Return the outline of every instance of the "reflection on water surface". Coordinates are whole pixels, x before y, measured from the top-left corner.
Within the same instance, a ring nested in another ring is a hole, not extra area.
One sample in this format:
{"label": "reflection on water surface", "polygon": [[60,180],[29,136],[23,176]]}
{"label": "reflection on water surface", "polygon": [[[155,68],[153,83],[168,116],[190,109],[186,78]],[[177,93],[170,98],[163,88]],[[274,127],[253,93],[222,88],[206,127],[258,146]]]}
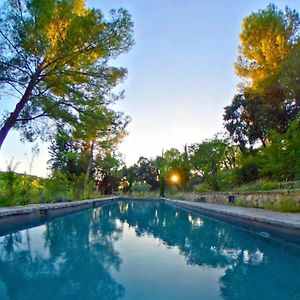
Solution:
{"label": "reflection on water surface", "polygon": [[37,227],[17,232],[0,237],[0,299],[103,299],[107,300],[120,299],[165,299],[300,299],[300,252],[299,248],[282,244],[274,240],[252,235],[231,226],[161,203],[139,202],[121,202],[55,219]]}

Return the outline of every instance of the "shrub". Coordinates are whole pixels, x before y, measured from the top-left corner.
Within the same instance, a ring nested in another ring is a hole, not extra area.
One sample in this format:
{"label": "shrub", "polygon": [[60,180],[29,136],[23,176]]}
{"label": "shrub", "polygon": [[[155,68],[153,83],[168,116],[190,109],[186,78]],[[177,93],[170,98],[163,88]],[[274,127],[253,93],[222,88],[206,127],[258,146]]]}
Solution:
{"label": "shrub", "polygon": [[149,192],[151,187],[148,183],[142,182],[134,182],[132,185],[131,190],[134,192],[141,192],[145,193]]}
{"label": "shrub", "polygon": [[60,199],[64,199],[65,198],[69,200],[74,198],[72,193],[71,192],[71,184],[67,178],[66,175],[60,172],[55,172],[50,178],[46,179],[45,186],[46,190],[45,191],[45,200],[48,201],[56,201]]}
{"label": "shrub", "polygon": [[281,199],[278,205],[273,207],[275,208],[273,209],[283,212],[300,212],[300,206],[298,205],[297,205],[296,201],[290,198],[285,198],[287,199]]}
{"label": "shrub", "polygon": [[232,183],[236,185],[247,183],[258,180],[260,177],[260,171],[262,164],[262,158],[257,154],[247,154],[240,156],[238,164],[238,167],[234,168],[232,172],[231,179]]}

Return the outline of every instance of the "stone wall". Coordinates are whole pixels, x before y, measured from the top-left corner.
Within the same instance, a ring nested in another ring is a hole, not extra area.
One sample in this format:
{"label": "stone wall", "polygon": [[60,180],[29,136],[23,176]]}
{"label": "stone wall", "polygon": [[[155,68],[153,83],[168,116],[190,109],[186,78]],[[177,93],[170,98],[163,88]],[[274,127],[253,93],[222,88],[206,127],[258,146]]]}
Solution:
{"label": "stone wall", "polygon": [[232,204],[240,206],[249,207],[253,207],[270,209],[274,209],[283,207],[284,211],[284,207],[288,206],[300,209],[300,190],[277,190],[275,191],[249,192],[225,192],[197,193],[189,193],[183,194],[183,199],[191,201],[221,204]]}

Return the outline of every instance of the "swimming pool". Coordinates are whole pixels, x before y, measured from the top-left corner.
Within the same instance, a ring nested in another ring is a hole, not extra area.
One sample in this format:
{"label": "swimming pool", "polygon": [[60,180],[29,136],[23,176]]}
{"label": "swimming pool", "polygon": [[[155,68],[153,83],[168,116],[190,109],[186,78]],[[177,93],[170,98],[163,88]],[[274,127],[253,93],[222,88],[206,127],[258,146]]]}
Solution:
{"label": "swimming pool", "polygon": [[228,224],[160,202],[138,201],[122,201],[92,209],[87,209],[79,212],[48,220],[42,225],[0,236],[0,300],[13,299],[103,299],[107,300],[120,299],[130,300],[206,299],[300,299],[300,247],[273,239],[246,232]]}

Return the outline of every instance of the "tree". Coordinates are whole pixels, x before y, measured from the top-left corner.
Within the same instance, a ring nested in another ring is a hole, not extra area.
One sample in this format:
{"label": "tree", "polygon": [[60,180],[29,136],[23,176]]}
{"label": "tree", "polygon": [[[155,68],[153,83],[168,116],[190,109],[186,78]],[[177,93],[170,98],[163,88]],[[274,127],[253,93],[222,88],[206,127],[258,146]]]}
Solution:
{"label": "tree", "polygon": [[130,121],[129,117],[120,112],[117,112],[104,106],[90,114],[83,115],[79,123],[75,127],[74,138],[81,143],[84,152],[87,153],[88,161],[84,183],[86,187],[93,172],[94,157],[104,152],[105,154],[114,151],[116,146],[123,138],[127,134],[126,127]]}
{"label": "tree", "polygon": [[241,151],[245,152],[248,145],[252,146],[259,140],[265,148],[268,132],[270,130],[275,130],[278,132],[284,132],[286,129],[289,123],[294,117],[293,111],[288,111],[287,107],[274,107],[265,102],[265,101],[261,94],[248,91],[246,92],[235,95],[232,101],[231,105],[225,107],[225,112],[223,116],[224,126],[235,143],[239,145]]}
{"label": "tree", "polygon": [[87,9],[82,0],[63,1],[49,0],[45,1],[33,0],[9,0],[2,12],[0,23],[0,84],[7,93],[12,93],[17,99],[16,107],[11,113],[4,116],[2,128],[0,130],[0,148],[10,130],[13,127],[21,130],[24,139],[33,140],[39,135],[45,138],[42,134],[44,128],[40,127],[47,121],[46,127],[68,124],[72,126],[77,123],[81,116],[98,109],[100,104],[107,104],[111,90],[126,74],[126,69],[113,67],[108,64],[109,59],[129,50],[133,44],[132,35],[133,24],[127,11],[122,9],[112,11],[110,20],[106,20],[99,9]]}
{"label": "tree", "polygon": [[189,147],[189,151],[191,164],[191,167],[199,172],[203,175],[205,181],[215,190],[219,190],[220,188],[218,178],[219,172],[223,165],[224,156],[227,144],[216,136],[213,139],[204,141],[200,144],[194,144]]}
{"label": "tree", "polygon": [[271,137],[271,141],[267,147],[262,151],[263,161],[263,165],[261,171],[263,175],[279,180],[300,180],[300,116],[298,116],[290,125],[286,133],[282,134],[277,134],[279,133],[273,131],[270,136]]}
{"label": "tree", "polygon": [[97,156],[95,160],[95,178],[97,182],[97,186],[99,190],[102,194],[111,194],[115,191],[118,190],[119,184],[124,175],[124,167],[125,165],[120,155],[118,155],[114,152],[107,152]]}
{"label": "tree", "polygon": [[258,90],[275,87],[278,74],[283,62],[287,60],[293,49],[298,47],[299,39],[299,30],[300,20],[297,12],[286,7],[284,12],[280,10],[274,5],[270,3],[267,8],[251,14],[243,20],[243,28],[240,37],[241,44],[239,48],[240,55],[235,66],[236,73],[250,83],[252,88]]}
{"label": "tree", "polygon": [[285,96],[292,107],[293,111],[297,112],[299,110],[300,92],[300,51],[299,47],[294,49],[288,59],[283,63],[279,73],[279,83],[285,94]]}
{"label": "tree", "polygon": [[143,182],[147,183],[151,188],[151,190],[155,190],[157,189],[159,184],[158,179],[158,170],[156,166],[154,161],[150,159],[144,157],[140,157],[137,163],[136,177],[136,181]]}
{"label": "tree", "polygon": [[188,154],[187,150],[187,146],[184,147],[184,152],[180,152],[177,148],[172,148],[164,152],[163,158],[165,169],[165,177],[171,184],[172,182],[171,178],[175,173],[178,178],[178,182],[176,182],[176,185],[180,188],[185,188],[188,180],[190,176],[190,168]]}
{"label": "tree", "polygon": [[52,173],[56,173],[57,172],[65,174],[71,182],[75,177],[80,175],[86,172],[88,163],[88,153],[85,153],[82,148],[80,143],[77,142],[73,137],[71,132],[61,128],[59,128],[55,138],[52,142],[49,148],[50,160],[47,162],[50,166]]}

